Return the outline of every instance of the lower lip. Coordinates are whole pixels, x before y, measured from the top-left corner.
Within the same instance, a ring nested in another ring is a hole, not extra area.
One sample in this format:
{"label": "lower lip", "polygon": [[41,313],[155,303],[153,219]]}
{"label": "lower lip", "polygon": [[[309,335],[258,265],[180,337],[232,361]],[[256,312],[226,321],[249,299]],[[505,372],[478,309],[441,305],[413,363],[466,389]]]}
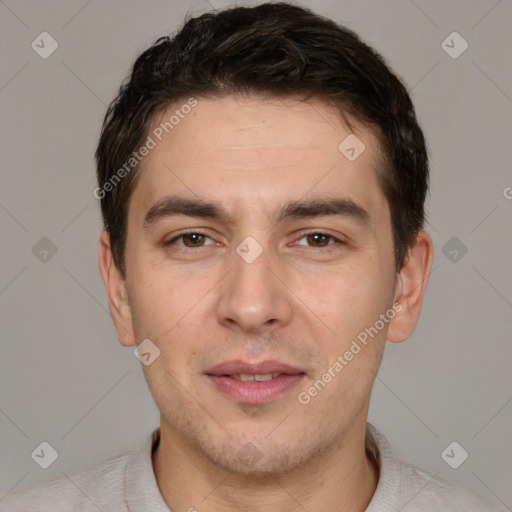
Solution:
{"label": "lower lip", "polygon": [[238,401],[248,404],[259,404],[268,403],[299,384],[304,378],[305,374],[295,374],[293,375],[283,374],[268,381],[258,382],[247,382],[241,381],[225,376],[218,376],[208,375],[207,377],[218,390]]}

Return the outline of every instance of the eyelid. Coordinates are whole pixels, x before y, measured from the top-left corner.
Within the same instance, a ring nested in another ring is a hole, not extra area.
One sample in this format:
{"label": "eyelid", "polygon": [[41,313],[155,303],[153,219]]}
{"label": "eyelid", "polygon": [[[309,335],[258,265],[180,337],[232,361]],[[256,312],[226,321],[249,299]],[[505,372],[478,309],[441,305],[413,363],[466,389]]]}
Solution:
{"label": "eyelid", "polygon": [[333,243],[329,243],[326,247],[320,247],[308,246],[308,247],[320,249],[334,245],[339,244],[346,245],[347,241],[343,239],[340,235],[335,235],[327,230],[319,229],[310,229],[305,231],[300,232],[299,236],[294,237],[294,242],[291,243],[296,244],[297,240],[298,241],[309,235],[316,234],[324,235],[328,237],[334,241]]}
{"label": "eyelid", "polygon": [[[180,231],[172,236],[169,240],[164,240],[163,245],[165,246],[170,245],[174,243],[185,235],[190,234],[196,234],[201,235],[215,242],[212,237],[209,236],[206,232],[199,228],[199,229],[190,228]],[[184,245],[180,246],[188,249],[192,249],[192,247],[188,247]],[[199,246],[194,248],[197,249],[205,246]],[[213,245],[212,243],[207,245]]]}

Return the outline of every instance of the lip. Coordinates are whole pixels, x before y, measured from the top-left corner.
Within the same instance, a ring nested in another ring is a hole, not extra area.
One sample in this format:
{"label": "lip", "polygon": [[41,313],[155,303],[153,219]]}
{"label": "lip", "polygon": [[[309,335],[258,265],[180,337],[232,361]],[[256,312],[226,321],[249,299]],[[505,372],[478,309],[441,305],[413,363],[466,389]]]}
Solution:
{"label": "lip", "polygon": [[[305,378],[305,372],[290,365],[276,361],[266,361],[253,364],[239,360],[222,362],[206,372],[206,377],[216,390],[240,403],[251,404],[264,404],[272,401],[296,386]],[[280,373],[280,375],[268,381],[258,382],[246,382],[233,379],[230,375],[246,374],[250,375]]]}
{"label": "lip", "polygon": [[233,360],[229,361],[226,361],[217,365],[205,372],[207,375],[220,376],[224,375],[245,374],[255,375],[258,374],[281,373],[290,375],[303,374],[303,371],[290,365],[274,360],[269,360],[258,363],[251,363],[240,360]]}

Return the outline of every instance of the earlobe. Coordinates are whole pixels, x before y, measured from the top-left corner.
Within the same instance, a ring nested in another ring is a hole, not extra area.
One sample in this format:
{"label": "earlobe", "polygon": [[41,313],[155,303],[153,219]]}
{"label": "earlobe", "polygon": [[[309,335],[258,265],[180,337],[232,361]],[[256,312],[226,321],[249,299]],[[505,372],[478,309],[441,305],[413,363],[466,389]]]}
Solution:
{"label": "earlobe", "polygon": [[110,238],[108,232],[103,232],[100,238],[99,269],[106,288],[110,312],[117,332],[119,342],[124,346],[133,346],[135,342],[133,331],[131,311],[125,280],[117,266],[114,259],[110,242]]}
{"label": "earlobe", "polygon": [[422,306],[423,300],[432,266],[433,258],[433,242],[427,231],[420,231],[417,236],[415,244],[409,251],[407,259],[398,275],[394,301],[400,303],[401,309],[390,323],[387,335],[387,341],[398,343],[403,341],[411,335],[418,321]]}

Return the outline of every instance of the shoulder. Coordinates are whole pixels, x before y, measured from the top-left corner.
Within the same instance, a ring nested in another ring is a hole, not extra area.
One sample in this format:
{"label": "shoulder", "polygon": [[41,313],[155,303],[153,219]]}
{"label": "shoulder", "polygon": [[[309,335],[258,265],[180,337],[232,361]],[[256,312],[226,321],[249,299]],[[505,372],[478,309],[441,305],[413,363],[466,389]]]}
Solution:
{"label": "shoulder", "polygon": [[374,455],[380,468],[379,482],[373,498],[366,512],[389,512],[397,510],[404,512],[430,512],[434,510],[441,510],[445,512],[499,512],[498,508],[494,508],[463,486],[453,481],[436,474],[429,473],[401,459],[395,455],[385,437],[372,425],[368,425],[367,442],[367,450]]}
{"label": "shoulder", "polygon": [[419,512],[429,510],[442,510],[448,512],[458,512],[462,510],[469,512],[498,512],[498,509],[494,508],[461,484],[436,474],[429,473],[407,462],[398,459],[403,477],[404,488],[410,490],[406,496],[407,502],[402,512]]}
{"label": "shoulder", "polygon": [[[123,454],[111,457],[73,471],[64,473],[45,481],[17,490],[10,492],[0,500],[0,512],[25,512],[29,510],[33,512],[62,512],[72,510],[84,512],[103,510],[129,510],[119,507],[119,502],[123,502],[125,468],[133,452],[128,452]],[[112,508],[115,503],[116,507]]]}

